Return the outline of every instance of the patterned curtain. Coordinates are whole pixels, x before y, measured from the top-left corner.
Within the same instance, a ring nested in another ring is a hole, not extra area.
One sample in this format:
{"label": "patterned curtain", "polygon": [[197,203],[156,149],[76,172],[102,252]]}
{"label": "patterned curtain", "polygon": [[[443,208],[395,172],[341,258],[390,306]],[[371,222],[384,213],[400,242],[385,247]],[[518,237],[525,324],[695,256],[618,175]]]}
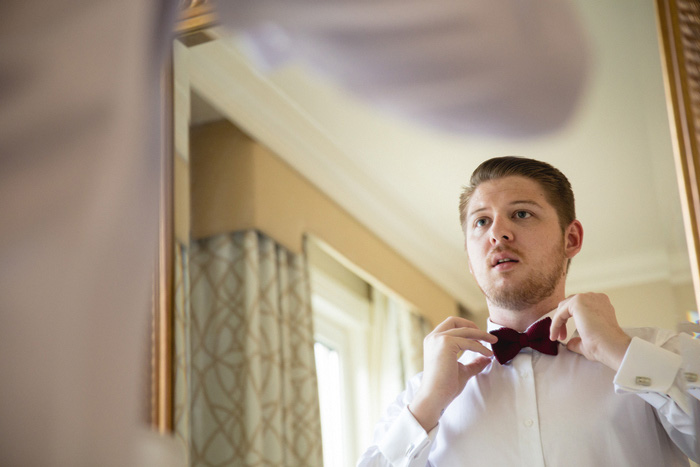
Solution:
{"label": "patterned curtain", "polygon": [[189,253],[180,255],[177,262],[183,272],[176,275],[176,294],[182,284],[182,296],[176,295],[175,414],[176,433],[188,446],[190,466],[322,466],[321,434],[308,275],[304,257],[292,254],[255,230],[217,236],[191,243]]}
{"label": "patterned curtain", "polygon": [[190,436],[190,379],[192,372],[191,368],[190,322],[188,249],[185,245],[175,244],[174,262],[173,337],[173,426],[175,435],[186,448],[187,460],[186,465],[193,465],[189,462],[191,449]]}

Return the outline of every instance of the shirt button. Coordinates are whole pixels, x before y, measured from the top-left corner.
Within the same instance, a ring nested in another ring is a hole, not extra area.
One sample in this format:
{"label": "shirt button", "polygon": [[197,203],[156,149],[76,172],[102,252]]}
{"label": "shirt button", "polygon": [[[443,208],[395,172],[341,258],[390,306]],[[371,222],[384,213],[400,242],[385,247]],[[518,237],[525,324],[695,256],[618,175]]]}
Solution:
{"label": "shirt button", "polygon": [[525,426],[530,427],[532,427],[534,423],[535,422],[531,419],[528,419],[524,421]]}

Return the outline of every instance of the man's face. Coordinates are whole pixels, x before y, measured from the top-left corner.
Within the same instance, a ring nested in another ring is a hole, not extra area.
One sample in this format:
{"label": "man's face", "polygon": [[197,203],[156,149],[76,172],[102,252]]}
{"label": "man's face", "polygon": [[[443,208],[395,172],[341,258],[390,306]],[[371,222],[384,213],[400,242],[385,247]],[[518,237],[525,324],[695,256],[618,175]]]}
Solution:
{"label": "man's face", "polygon": [[489,302],[504,308],[515,310],[539,303],[561,288],[562,293],[568,254],[556,210],[547,201],[544,191],[536,181],[520,176],[510,176],[481,183],[474,192],[467,207],[465,234],[470,270]]}

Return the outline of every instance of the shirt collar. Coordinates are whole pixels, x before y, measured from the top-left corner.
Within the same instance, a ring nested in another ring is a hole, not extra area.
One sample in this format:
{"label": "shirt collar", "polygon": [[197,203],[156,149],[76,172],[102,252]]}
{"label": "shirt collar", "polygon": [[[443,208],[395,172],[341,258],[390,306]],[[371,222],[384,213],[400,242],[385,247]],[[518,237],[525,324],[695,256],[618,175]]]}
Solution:
{"label": "shirt collar", "polygon": [[[566,323],[567,333],[567,338],[559,341],[566,345],[573,336],[576,331],[576,327],[573,318],[570,318]],[[490,332],[504,327],[504,326],[493,323],[489,317],[487,320],[487,332]],[[553,316],[556,311],[556,308],[548,313],[542,316],[537,322],[548,317],[553,318]],[[535,324],[534,322],[531,326]]]}

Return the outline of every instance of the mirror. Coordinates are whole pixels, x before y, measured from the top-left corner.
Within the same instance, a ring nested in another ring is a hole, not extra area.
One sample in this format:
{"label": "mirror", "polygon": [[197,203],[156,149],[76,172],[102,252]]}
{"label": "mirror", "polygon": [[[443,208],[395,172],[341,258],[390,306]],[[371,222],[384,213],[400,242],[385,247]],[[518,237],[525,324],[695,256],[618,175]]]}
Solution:
{"label": "mirror", "polygon": [[[385,116],[303,69],[291,66],[262,76],[223,30],[214,28],[187,33],[174,43],[174,248],[185,248],[192,237],[205,236],[206,227],[193,236],[193,223],[205,221],[207,205],[193,203],[189,175],[193,130],[228,121],[238,133],[270,151],[379,237],[406,258],[477,319],[485,319],[485,304],[468,274],[457,217],[456,196],[474,167],[482,160],[495,155],[518,154],[545,160],[560,168],[571,180],[577,197],[578,213],[586,231],[583,253],[574,260],[568,291],[594,290],[608,292],[617,308],[622,325],[646,325],[676,328],[697,302],[692,279],[697,279],[697,258],[689,259],[681,200],[688,205],[685,189],[679,197],[673,147],[679,144],[678,121],[671,134],[667,115],[662,62],[653,5],[629,2],[604,5],[578,0],[574,2],[591,40],[592,70],[584,98],[573,118],[555,133],[520,139],[497,139],[477,134],[463,135],[447,134]],[[174,282],[175,297],[186,283],[178,276]],[[188,338],[177,330],[165,342]],[[188,365],[176,354],[174,365]],[[688,240],[694,252],[697,233]],[[680,150],[692,162],[692,152]],[[692,217],[686,225],[698,225]]]}

